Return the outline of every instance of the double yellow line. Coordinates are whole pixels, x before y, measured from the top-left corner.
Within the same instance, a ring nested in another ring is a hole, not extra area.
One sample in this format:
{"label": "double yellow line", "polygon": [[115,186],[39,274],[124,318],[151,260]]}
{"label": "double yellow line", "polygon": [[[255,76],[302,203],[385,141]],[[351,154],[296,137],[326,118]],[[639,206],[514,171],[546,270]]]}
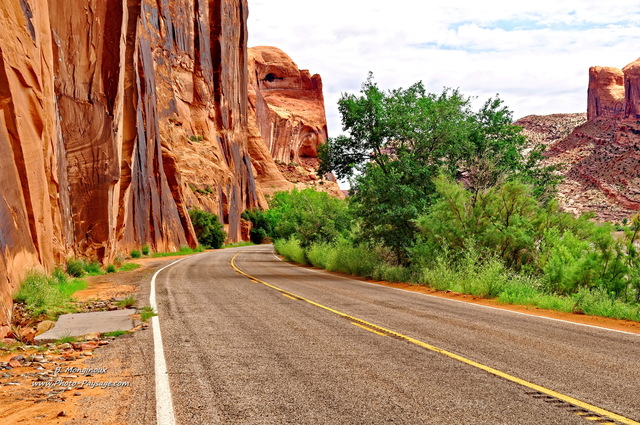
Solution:
{"label": "double yellow line", "polygon": [[279,292],[289,298],[302,301],[330,312],[349,320],[355,325],[382,336],[388,335],[408,342],[433,352],[438,353],[489,373],[540,393],[557,399],[594,414],[590,416],[587,412],[580,411],[574,413],[587,419],[603,424],[612,424],[602,420],[609,419],[627,425],[640,425],[640,422],[625,417],[539,385],[524,380],[477,362],[413,338],[376,325],[305,298],[270,284],[248,274],[238,268],[235,264],[235,260],[239,253],[232,257],[230,264],[235,271],[256,283],[262,284]]}

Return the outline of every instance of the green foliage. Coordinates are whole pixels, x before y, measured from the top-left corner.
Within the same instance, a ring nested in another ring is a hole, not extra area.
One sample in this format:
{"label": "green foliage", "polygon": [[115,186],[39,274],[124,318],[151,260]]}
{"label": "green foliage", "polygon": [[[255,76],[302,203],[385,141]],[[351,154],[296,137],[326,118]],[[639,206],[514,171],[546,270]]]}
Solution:
{"label": "green foliage", "polygon": [[106,338],[117,337],[128,334],[128,331],[120,330],[116,330],[118,331],[107,332],[103,334],[103,337]]}
{"label": "green foliage", "polygon": [[270,209],[264,213],[267,220],[270,224],[271,234],[274,238],[287,239],[293,237],[297,239],[303,247],[307,247],[316,242],[330,242],[335,240],[339,237],[348,235],[352,220],[349,210],[345,201],[331,197],[326,193],[309,188],[300,191],[296,189],[290,192],[276,192],[270,202]]}
{"label": "green foliage", "polygon": [[116,273],[117,271],[117,269],[115,265],[113,264],[109,264],[106,268],[106,273]]}
{"label": "green foliage", "polygon": [[397,261],[406,265],[410,262],[409,252],[416,243],[417,228],[414,221],[419,215],[424,214],[435,199],[434,179],[440,172],[451,176],[465,176],[473,200],[482,191],[507,178],[512,179],[518,176],[529,181],[542,182],[544,187],[536,188],[535,194],[544,192],[556,182],[551,169],[542,169],[538,165],[542,148],[534,147],[533,153],[526,157],[522,154],[526,141],[520,128],[512,125],[512,115],[499,98],[489,99],[478,112],[471,110],[469,100],[456,90],[446,89],[440,94],[427,93],[421,81],[405,89],[382,91],[374,82],[370,74],[359,95],[343,94],[338,104],[344,129],[348,134],[329,140],[320,150],[321,166],[318,173],[322,175],[332,170],[339,178],[352,178],[352,196],[354,215],[362,219],[361,238],[374,243],[382,243],[393,250]]}
{"label": "green foliage", "polygon": [[148,256],[150,253],[150,246],[147,244],[146,244],[142,246],[141,253],[146,256]]}
{"label": "green foliage", "polygon": [[131,271],[140,268],[141,266],[140,264],[132,263],[124,263],[126,264],[122,264],[119,269],[121,271]]}
{"label": "green foliage", "polygon": [[154,258],[169,257],[179,255],[188,255],[205,251],[203,245],[199,245],[195,248],[191,248],[188,246],[184,245],[179,247],[179,251],[165,252],[157,252],[150,255]]}
{"label": "green foliage", "polygon": [[89,275],[94,276],[100,275],[104,274],[100,263],[96,261],[93,261],[89,263],[86,263],[85,270]]}
{"label": "green foliage", "polygon": [[122,308],[130,308],[135,306],[137,302],[136,298],[132,295],[128,295],[122,300],[117,302],[117,305]]}
{"label": "green foliage", "polygon": [[250,231],[250,239],[253,244],[261,244],[271,234],[272,230],[271,222],[269,221],[265,212],[259,209],[252,209],[243,211],[242,218],[251,222],[253,227]]}
{"label": "green foliage", "polygon": [[301,264],[308,264],[305,254],[300,241],[293,236],[291,236],[288,240],[280,239],[276,240],[274,247],[277,252],[282,255],[288,259]]}
{"label": "green foliage", "polygon": [[68,259],[66,266],[66,271],[68,275],[75,277],[81,277],[85,275],[86,271],[86,263],[82,260],[72,259]]}
{"label": "green foliage", "polygon": [[140,250],[135,249],[130,251],[130,257],[135,259],[140,258],[141,258],[141,254],[142,255]]}
{"label": "green foliage", "polygon": [[29,273],[21,284],[19,292],[15,295],[14,299],[19,302],[25,303],[27,310],[32,314],[36,316],[42,315],[53,318],[60,314],[74,311],[73,307],[69,303],[71,295],[77,291],[86,288],[86,284],[84,281],[77,279],[70,280],[67,275],[62,274],[58,271],[50,277],[42,273],[36,272]]}
{"label": "green foliage", "polygon": [[250,231],[250,239],[252,243],[257,244],[262,244],[264,241],[268,236],[267,231],[263,228],[252,228]]}
{"label": "green foliage", "polygon": [[79,340],[75,337],[71,336],[66,336],[61,338],[55,341],[55,344],[58,345],[68,343],[76,342]]}
{"label": "green foliage", "polygon": [[216,249],[221,248],[226,238],[226,233],[216,214],[215,214],[195,208],[189,211],[189,213],[196,235],[200,244]]}
{"label": "green foliage", "polygon": [[156,316],[157,316],[157,314],[152,307],[146,306],[145,305],[140,312],[140,317],[143,322],[147,322],[151,317]]}
{"label": "green foliage", "polygon": [[239,242],[238,242],[227,244],[224,245],[223,248],[231,248],[238,247],[249,246],[254,245],[254,243],[249,241],[241,241]]}

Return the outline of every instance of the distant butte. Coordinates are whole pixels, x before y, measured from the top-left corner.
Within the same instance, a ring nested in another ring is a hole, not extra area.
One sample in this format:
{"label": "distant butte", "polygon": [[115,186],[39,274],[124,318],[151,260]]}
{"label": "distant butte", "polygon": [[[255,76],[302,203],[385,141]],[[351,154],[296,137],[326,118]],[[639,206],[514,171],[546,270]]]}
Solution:
{"label": "distant butte", "polygon": [[547,144],[546,161],[551,164],[561,164],[565,180],[559,187],[559,197],[562,209],[577,214],[593,210],[597,219],[603,221],[621,222],[640,210],[640,58],[622,69],[608,67],[591,67],[589,71],[588,108],[586,117],[582,114],[562,114],[524,117],[516,122],[532,140]]}

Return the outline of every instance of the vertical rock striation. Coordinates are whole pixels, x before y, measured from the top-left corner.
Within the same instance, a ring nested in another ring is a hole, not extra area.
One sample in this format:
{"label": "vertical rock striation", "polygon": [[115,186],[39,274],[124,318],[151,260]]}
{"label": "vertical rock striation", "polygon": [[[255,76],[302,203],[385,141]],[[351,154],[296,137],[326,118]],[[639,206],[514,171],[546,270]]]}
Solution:
{"label": "vertical rock striation", "polygon": [[337,197],[344,197],[332,175],[328,175],[326,179],[318,179],[315,174],[318,166],[318,147],[327,141],[327,128],[322,81],[319,74],[312,75],[306,70],[301,70],[286,53],[275,47],[262,46],[249,48],[249,148],[254,161],[258,181],[265,194],[271,194],[277,190],[286,190],[295,187],[303,188],[310,186],[325,191]]}
{"label": "vertical rock striation", "polygon": [[94,257],[107,261],[134,247],[148,242],[156,251],[197,244],[187,210],[194,205],[220,214],[232,241],[240,238],[240,214],[245,208],[264,205],[264,197],[255,184],[247,137],[247,0],[87,0],[65,1],[43,0],[7,0],[0,3],[0,141],[2,189],[0,196],[0,303],[6,307],[26,269],[41,266],[49,270],[54,264],[74,255]]}
{"label": "vertical rock striation", "polygon": [[622,71],[616,68],[595,66],[589,69],[589,80],[588,93],[587,116],[588,120],[594,120],[600,116],[607,116],[619,119],[623,117],[625,100],[624,75]]}

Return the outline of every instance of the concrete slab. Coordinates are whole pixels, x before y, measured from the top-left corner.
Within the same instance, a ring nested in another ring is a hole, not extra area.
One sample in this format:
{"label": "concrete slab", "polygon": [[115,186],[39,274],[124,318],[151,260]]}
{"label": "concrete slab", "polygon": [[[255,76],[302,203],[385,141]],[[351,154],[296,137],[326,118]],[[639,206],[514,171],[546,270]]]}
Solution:
{"label": "concrete slab", "polygon": [[103,333],[121,330],[128,331],[137,325],[137,321],[130,316],[137,313],[135,309],[122,310],[69,314],[60,316],[53,329],[35,337],[35,344],[52,342],[64,337],[76,337],[92,333]]}

